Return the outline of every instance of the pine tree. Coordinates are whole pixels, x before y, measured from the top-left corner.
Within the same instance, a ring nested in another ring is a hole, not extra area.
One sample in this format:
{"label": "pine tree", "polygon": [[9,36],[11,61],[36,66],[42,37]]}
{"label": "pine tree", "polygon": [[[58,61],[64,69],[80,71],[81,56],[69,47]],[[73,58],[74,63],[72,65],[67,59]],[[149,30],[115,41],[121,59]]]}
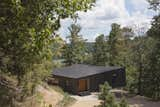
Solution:
{"label": "pine tree", "polygon": [[80,64],[84,62],[86,55],[85,57],[86,52],[85,41],[79,33],[81,29],[82,28],[78,25],[74,24],[72,24],[70,28],[69,26],[70,36],[68,36],[69,42],[70,43],[66,44],[64,51],[64,55],[65,63],[68,65],[76,64]]}
{"label": "pine tree", "polygon": [[106,97],[104,101],[104,106],[101,107],[118,107],[118,104],[116,103],[114,94],[110,93],[106,96]]}
{"label": "pine tree", "polygon": [[103,66],[107,64],[108,56],[108,48],[106,40],[104,35],[99,35],[96,39],[96,41],[94,45],[93,58],[94,64],[97,65],[103,65]]}
{"label": "pine tree", "polygon": [[129,107],[129,106],[124,96],[120,101],[119,106],[120,107]]}
{"label": "pine tree", "polygon": [[[160,77],[159,79],[160,75],[160,13],[158,15],[153,18],[152,26],[151,27],[148,32],[148,36],[152,38],[153,39],[152,44],[153,46],[148,53],[148,66],[146,66],[145,71],[146,71],[144,75],[144,90],[143,90],[145,95],[152,98],[152,99],[156,100],[160,100]],[[153,9],[160,12],[159,7],[160,7],[160,2],[157,0],[150,0],[151,6]]]}
{"label": "pine tree", "polygon": [[111,88],[108,83],[109,82],[106,82],[102,85],[100,85],[100,92],[99,99],[101,100],[101,104],[97,107],[118,107],[116,103],[114,95],[110,92]]}
{"label": "pine tree", "polygon": [[106,82],[102,85],[100,85],[100,92],[99,99],[101,100],[105,100],[106,96],[108,95],[110,90],[111,90],[111,88],[108,83],[109,82]]}
{"label": "pine tree", "polygon": [[122,34],[121,30],[120,25],[119,25],[115,23],[113,23],[112,26],[111,33],[110,31],[108,43],[109,47],[109,65],[114,66],[112,65],[117,65],[118,63],[117,59],[119,50],[118,48],[119,44],[119,41],[122,35]]}

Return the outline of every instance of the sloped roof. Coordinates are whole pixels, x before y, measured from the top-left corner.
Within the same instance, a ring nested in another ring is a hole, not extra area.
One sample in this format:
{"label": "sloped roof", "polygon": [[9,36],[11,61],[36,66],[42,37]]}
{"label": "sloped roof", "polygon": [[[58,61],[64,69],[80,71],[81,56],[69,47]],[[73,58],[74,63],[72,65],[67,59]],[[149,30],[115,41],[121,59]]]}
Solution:
{"label": "sloped roof", "polygon": [[102,73],[115,70],[120,69],[122,68],[120,67],[114,67],[116,66],[112,67],[98,66],[87,65],[81,64],[76,64],[71,66],[70,66],[57,69],[54,69],[53,74],[53,75],[58,76],[70,78],[80,78],[89,76]]}

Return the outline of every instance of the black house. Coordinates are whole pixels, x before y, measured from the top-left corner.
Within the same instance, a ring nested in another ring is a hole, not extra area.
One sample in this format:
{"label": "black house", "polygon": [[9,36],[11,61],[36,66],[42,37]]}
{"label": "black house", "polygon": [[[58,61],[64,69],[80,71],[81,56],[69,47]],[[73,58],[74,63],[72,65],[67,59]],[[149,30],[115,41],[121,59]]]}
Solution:
{"label": "black house", "polygon": [[80,94],[93,91],[98,91],[99,87],[99,85],[104,83],[106,80],[113,88],[118,87],[120,87],[125,86],[126,82],[126,80],[125,69],[121,67],[113,67],[97,66],[78,64],[76,64],[71,66],[58,69],[55,69],[52,74],[54,79],[56,80],[58,85],[62,87],[64,90],[74,94]]}

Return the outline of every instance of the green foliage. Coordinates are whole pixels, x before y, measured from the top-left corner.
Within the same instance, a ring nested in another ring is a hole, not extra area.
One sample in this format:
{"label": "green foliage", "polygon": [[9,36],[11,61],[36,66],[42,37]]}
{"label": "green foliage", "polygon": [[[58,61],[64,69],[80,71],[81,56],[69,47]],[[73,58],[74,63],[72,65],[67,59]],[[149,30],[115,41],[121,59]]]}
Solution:
{"label": "green foliage", "polygon": [[[0,15],[1,13],[0,20],[0,73],[5,73],[6,75],[10,75],[16,77],[15,80],[18,81],[16,85],[18,90],[20,90],[19,95],[20,93],[20,99],[22,100],[29,95],[32,95],[36,86],[39,82],[45,78],[51,69],[52,65],[52,55],[51,46],[53,41],[54,41],[52,36],[55,32],[60,26],[60,19],[68,18],[69,17],[73,18],[77,17],[76,12],[79,11],[85,11],[93,6],[94,0],[70,0],[72,1],[66,0],[0,0]],[[16,100],[15,96],[9,96],[12,98],[9,100]],[[6,100],[0,99],[4,101]]]}
{"label": "green foliage", "polygon": [[52,47],[53,59],[61,59],[62,57],[63,50],[65,43],[65,41],[58,35],[57,34],[54,38],[52,44],[52,46],[51,49]]}
{"label": "green foliage", "polygon": [[50,86],[51,88],[57,92],[62,94],[63,95],[66,93],[62,90],[63,89],[57,86]]}
{"label": "green foliage", "polygon": [[100,87],[100,93],[99,98],[101,101],[100,105],[97,107],[129,107],[127,102],[125,98],[123,97],[120,102],[121,103],[117,103],[117,100],[116,102],[114,94],[110,92],[111,88],[107,82],[105,82],[103,86],[102,84]]}
{"label": "green foliage", "polygon": [[[146,66],[145,71],[146,71],[144,75],[144,86],[143,86],[145,90],[144,89],[144,94],[149,97],[150,97],[155,100],[160,100],[160,83],[159,85],[160,81],[159,77],[160,75],[160,65],[159,67],[160,63],[160,40],[159,33],[160,33],[158,28],[160,28],[159,19],[160,16],[159,15],[155,17],[153,22],[152,25],[151,29],[148,31],[148,35],[152,38],[152,48],[150,48],[150,52],[149,50],[147,56],[148,60],[147,65],[148,65],[150,66]],[[153,91],[150,91],[151,90]]]}
{"label": "green foliage", "polygon": [[[155,100],[160,100],[160,77],[159,79],[160,75],[160,52],[159,48],[160,50],[160,41],[155,41],[156,43],[154,47],[153,48],[152,52],[150,52],[148,57],[149,61],[148,60],[148,65],[151,65],[145,68],[147,69],[145,69],[146,71],[144,75],[144,94],[149,97],[150,97]],[[153,91],[150,91],[151,90]]]}
{"label": "green foliage", "polygon": [[68,36],[69,40],[69,44],[66,44],[64,51],[64,55],[65,63],[68,65],[83,63],[85,59],[86,49],[85,45],[85,41],[79,33],[81,29],[81,27],[79,25],[73,24],[68,28],[70,32],[70,36]]}
{"label": "green foliage", "polygon": [[153,37],[155,39],[160,39],[160,35],[159,37],[160,33],[160,29],[159,31],[160,27],[160,14],[156,16],[153,18],[152,26],[150,30],[148,32],[148,36]]}
{"label": "green foliage", "polygon": [[101,100],[105,100],[106,96],[108,95],[110,90],[111,90],[111,88],[108,83],[109,82],[106,82],[102,85],[100,85],[100,92],[99,99]]}
{"label": "green foliage", "polygon": [[[160,100],[160,78],[159,80],[160,74],[160,49],[159,51],[160,47],[160,1],[158,0],[149,0],[152,10],[153,8],[154,10],[159,12],[159,14],[153,18],[152,26],[151,27],[148,32],[148,36],[152,37],[153,41],[152,39],[152,47],[150,51],[148,51],[148,63],[149,67],[148,65],[145,70],[146,70],[145,74],[144,75],[145,80],[144,81],[144,89],[145,87],[144,94],[149,97],[150,97],[154,100]],[[151,90],[153,91],[150,91]]]}
{"label": "green foliage", "polygon": [[93,62],[94,59],[93,57],[94,51],[94,44],[96,43],[92,42],[86,42],[85,45],[86,49],[86,53],[85,57],[84,64],[88,64],[93,65],[94,64],[94,60]]}
{"label": "green foliage", "polygon": [[118,107],[116,103],[114,98],[115,98],[113,94],[110,92],[111,88],[107,82],[105,82],[104,85],[100,85],[100,92],[99,99],[101,100],[101,104],[97,107]]}
{"label": "green foliage", "polygon": [[57,105],[59,107],[67,107],[72,105],[76,100],[74,98],[70,97],[71,96],[67,93],[64,93],[64,97],[63,98]]}
{"label": "green foliage", "polygon": [[149,7],[156,11],[159,11],[160,13],[160,0],[146,0],[150,3],[151,7]]}
{"label": "green foliage", "polygon": [[104,101],[104,106],[101,107],[118,107],[118,104],[116,103],[114,94],[110,93],[106,96],[106,97]]}
{"label": "green foliage", "polygon": [[126,97],[123,97],[120,102],[119,105],[119,107],[129,107],[129,106],[125,98]]}
{"label": "green foliage", "polygon": [[106,65],[108,60],[107,57],[108,59],[108,49],[107,42],[104,35],[99,35],[96,39],[96,41],[94,47],[93,56],[93,60],[95,65]]}
{"label": "green foliage", "polygon": [[109,35],[108,46],[109,44],[109,65],[113,65],[111,66],[116,65],[119,63],[117,62],[118,52],[119,40],[122,35],[122,34],[121,30],[120,25],[119,25],[115,23],[113,23],[111,27],[112,27],[112,29]]}

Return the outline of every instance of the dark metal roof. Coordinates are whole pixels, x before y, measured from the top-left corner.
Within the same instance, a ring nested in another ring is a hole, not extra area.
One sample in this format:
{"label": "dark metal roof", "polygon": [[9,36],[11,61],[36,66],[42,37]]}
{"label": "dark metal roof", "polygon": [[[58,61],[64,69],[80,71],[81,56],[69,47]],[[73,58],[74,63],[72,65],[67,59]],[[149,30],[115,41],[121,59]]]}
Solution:
{"label": "dark metal roof", "polygon": [[56,69],[53,71],[53,75],[58,76],[70,78],[80,78],[89,76],[102,73],[115,70],[120,69],[122,68],[120,67],[112,67],[98,66],[86,65],[80,64],[76,64],[74,65],[62,68]]}

